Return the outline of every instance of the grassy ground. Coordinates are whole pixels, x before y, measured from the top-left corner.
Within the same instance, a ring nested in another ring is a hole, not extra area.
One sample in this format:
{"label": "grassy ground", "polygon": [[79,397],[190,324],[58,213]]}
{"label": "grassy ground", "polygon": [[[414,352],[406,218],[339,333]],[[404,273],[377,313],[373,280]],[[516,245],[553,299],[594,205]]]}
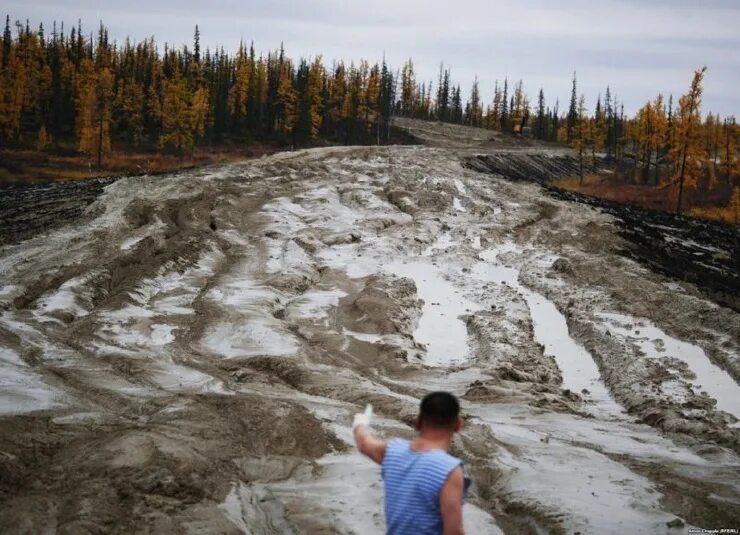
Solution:
{"label": "grassy ground", "polygon": [[[645,185],[626,184],[612,175],[593,175],[584,177],[583,184],[578,176],[552,181],[553,186],[599,198],[617,202],[637,205],[645,208],[670,212],[676,212],[676,187],[657,187]],[[738,224],[737,213],[721,199],[703,199],[701,202],[688,190],[684,207],[684,214],[695,217]]]}
{"label": "grassy ground", "polygon": [[268,145],[251,145],[246,148],[204,148],[183,156],[171,154],[144,152],[113,152],[104,158],[101,167],[97,166],[96,160],[85,155],[52,153],[29,150],[0,149],[0,184],[25,184],[84,179],[103,176],[156,173],[188,168],[214,163],[254,157],[276,152],[279,148]]}

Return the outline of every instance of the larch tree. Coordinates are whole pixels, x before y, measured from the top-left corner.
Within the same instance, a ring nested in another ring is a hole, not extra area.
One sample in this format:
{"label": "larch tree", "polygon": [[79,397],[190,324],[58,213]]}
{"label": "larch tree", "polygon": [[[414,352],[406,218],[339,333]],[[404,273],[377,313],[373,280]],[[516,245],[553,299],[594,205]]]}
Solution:
{"label": "larch tree", "polygon": [[516,134],[521,134],[529,115],[529,104],[527,96],[524,91],[522,79],[515,86],[513,98],[513,104],[511,108],[511,118],[512,132]]}
{"label": "larch tree", "polygon": [[249,93],[252,70],[251,69],[250,61],[243,43],[240,43],[238,51],[236,55],[234,67],[234,79],[231,87],[228,92],[228,109],[231,116],[232,125],[238,135],[243,135],[247,124],[248,114]]}
{"label": "larch tree", "polygon": [[82,61],[77,88],[77,127],[78,151],[96,157],[98,167],[102,166],[103,155],[110,152],[111,146],[110,134],[111,118],[111,107],[113,91],[113,75],[107,67],[101,68],[97,73],[92,59],[87,58]]}
{"label": "larch tree", "polygon": [[723,120],[722,133],[722,154],[720,168],[724,178],[726,186],[731,187],[734,183],[734,179],[738,174],[738,162],[737,155],[738,137],[740,137],[740,131],[734,117],[730,117]]}
{"label": "larch tree", "polygon": [[210,109],[209,94],[206,87],[198,87],[192,95],[192,101],[190,113],[191,125],[191,129],[193,134],[194,142],[202,139],[205,135],[210,123]]}
{"label": "larch tree", "polygon": [[654,168],[654,178],[653,183],[656,187],[660,181],[659,172],[661,149],[664,146],[667,135],[667,116],[664,102],[662,94],[659,93],[652,105],[653,111],[651,135],[649,140],[650,148],[650,152],[648,156],[647,169],[649,174],[652,157],[654,154],[654,160],[652,164]]}
{"label": "larch tree", "polygon": [[729,202],[729,207],[732,214],[733,220],[735,224],[740,224],[740,186],[735,186]]}
{"label": "larch tree", "polygon": [[401,114],[407,117],[410,117],[414,116],[416,109],[416,99],[417,93],[413,61],[410,58],[404,65],[401,72],[401,100],[400,104],[401,108]]}
{"label": "larch tree", "polygon": [[684,189],[690,187],[694,187],[701,172],[702,149],[700,131],[701,121],[700,112],[703,78],[706,71],[706,66],[694,72],[689,92],[680,98],[675,119],[675,147],[673,147],[669,156],[674,163],[675,173],[673,183],[678,185],[676,213],[681,215],[683,208]]}
{"label": "larch tree", "polygon": [[596,162],[596,153],[604,149],[606,142],[607,124],[605,111],[601,103],[601,98],[599,94],[593,118],[591,122],[591,132],[590,136],[592,156],[592,161]]}
{"label": "larch tree", "polygon": [[190,96],[186,84],[178,70],[172,79],[165,81],[163,86],[162,117],[162,131],[159,141],[160,147],[172,149],[181,154],[192,149],[194,145],[193,128],[193,122],[190,104]]}
{"label": "larch tree", "polygon": [[276,128],[278,133],[284,136],[290,135],[294,127],[296,116],[297,95],[293,83],[292,64],[287,60],[281,62],[278,79],[276,103]]}

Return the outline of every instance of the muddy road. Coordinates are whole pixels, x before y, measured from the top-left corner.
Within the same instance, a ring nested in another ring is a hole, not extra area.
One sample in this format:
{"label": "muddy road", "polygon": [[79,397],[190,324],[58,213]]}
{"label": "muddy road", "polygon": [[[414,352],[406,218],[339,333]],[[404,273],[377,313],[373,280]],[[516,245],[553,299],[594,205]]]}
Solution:
{"label": "muddy road", "polygon": [[[482,150],[495,155],[503,143],[484,138],[465,146],[465,131],[409,122],[411,134],[427,131],[427,146],[322,148],[165,176],[125,178],[109,184],[74,222],[0,248],[0,524],[8,533],[377,533],[383,531],[382,486],[378,470],[353,450],[349,428],[353,413],[372,402],[378,415],[376,430],[386,436],[409,436],[419,397],[429,390],[448,389],[462,397],[466,426],[454,445],[475,482],[464,514],[468,533],[670,533],[740,525],[740,386],[740,314],[714,301],[692,283],[680,281],[622,254],[627,244],[614,217],[592,207],[552,197],[539,184],[513,181],[462,166],[464,158]],[[514,147],[519,156],[547,154],[568,166],[567,154],[535,146]]]}

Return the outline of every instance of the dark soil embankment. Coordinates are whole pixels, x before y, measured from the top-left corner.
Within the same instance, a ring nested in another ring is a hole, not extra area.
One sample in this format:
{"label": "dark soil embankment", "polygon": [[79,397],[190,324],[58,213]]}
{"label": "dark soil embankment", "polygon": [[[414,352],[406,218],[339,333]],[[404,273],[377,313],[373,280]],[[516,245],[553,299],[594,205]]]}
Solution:
{"label": "dark soil embankment", "polygon": [[[542,151],[536,152],[528,151],[524,152],[501,152],[493,154],[470,157],[463,160],[464,167],[480,172],[500,175],[507,179],[517,181],[536,182],[546,184],[553,179],[575,176],[580,173],[579,161],[576,157],[565,154]],[[602,159],[597,159],[596,164],[585,162],[583,168],[585,174],[594,174],[608,169],[607,163]]]}
{"label": "dark soil embankment", "polygon": [[15,243],[32,237],[51,228],[71,222],[80,217],[87,206],[93,202],[102,192],[105,187],[113,182],[116,178],[98,178],[80,181],[57,182],[42,185],[24,186],[7,186],[0,188],[0,245]]}
{"label": "dark soil embankment", "polygon": [[[630,245],[623,252],[654,270],[695,284],[710,295],[713,300],[736,311],[740,310],[740,231],[732,225],[679,216],[618,203],[549,186],[551,180],[577,175],[579,171],[577,158],[571,156],[523,153],[502,153],[493,155],[471,157],[462,161],[465,167],[481,172],[499,175],[509,180],[537,182],[543,185],[552,196],[597,207],[617,219],[620,234]],[[596,166],[589,165],[583,171],[590,174],[607,167],[602,159]]]}

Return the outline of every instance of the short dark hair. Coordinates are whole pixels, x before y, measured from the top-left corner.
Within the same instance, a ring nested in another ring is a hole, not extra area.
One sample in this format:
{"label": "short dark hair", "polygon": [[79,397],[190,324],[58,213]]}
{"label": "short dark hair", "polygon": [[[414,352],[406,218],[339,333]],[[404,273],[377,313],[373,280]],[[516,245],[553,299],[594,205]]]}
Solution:
{"label": "short dark hair", "polygon": [[420,417],[421,423],[432,427],[443,428],[449,428],[453,427],[459,416],[460,410],[460,406],[456,397],[451,393],[442,391],[438,391],[426,395],[422,400],[420,406]]}

